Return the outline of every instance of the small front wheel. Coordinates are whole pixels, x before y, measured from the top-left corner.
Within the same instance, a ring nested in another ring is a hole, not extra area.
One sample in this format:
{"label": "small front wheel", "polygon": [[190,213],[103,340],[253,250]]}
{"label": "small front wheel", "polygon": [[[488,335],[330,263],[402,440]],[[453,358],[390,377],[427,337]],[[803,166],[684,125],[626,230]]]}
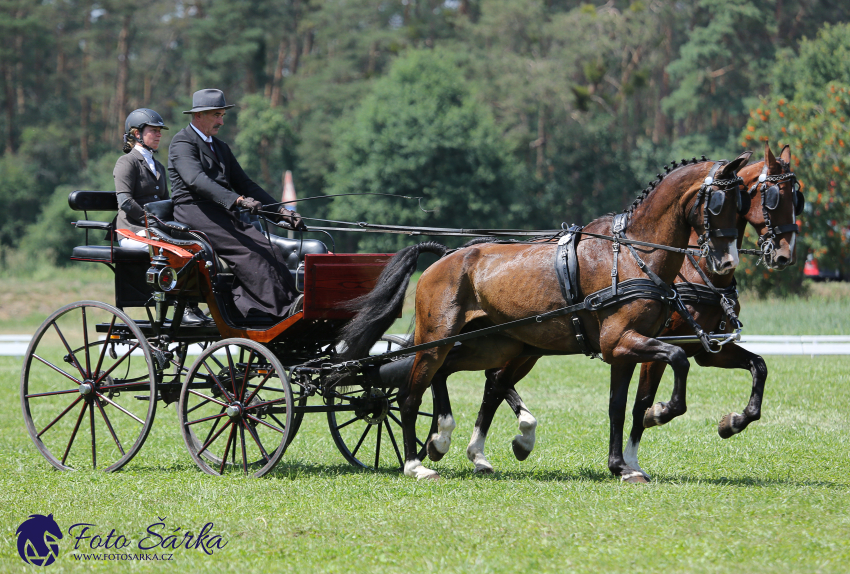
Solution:
{"label": "small front wheel", "polygon": [[268,348],[259,343],[245,339],[227,339],[210,345],[199,356],[187,374],[181,390],[178,408],[181,433],[191,456],[200,469],[209,474],[218,475],[233,472],[260,477],[267,473],[277,464],[288,444],[293,425],[293,398],[287,373],[278,359]]}

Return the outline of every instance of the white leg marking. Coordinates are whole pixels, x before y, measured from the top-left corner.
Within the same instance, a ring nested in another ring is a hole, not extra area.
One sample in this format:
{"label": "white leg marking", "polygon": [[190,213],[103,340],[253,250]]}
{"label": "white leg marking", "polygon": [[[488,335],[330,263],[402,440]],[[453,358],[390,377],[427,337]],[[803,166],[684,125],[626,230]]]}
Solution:
{"label": "white leg marking", "polygon": [[625,481],[632,478],[640,477],[644,477],[644,474],[641,472],[635,471],[633,472],[625,473],[620,476],[621,480]]}
{"label": "white leg marking", "polygon": [[637,443],[633,442],[632,438],[630,437],[624,450],[623,455],[625,461],[628,466],[646,476],[646,474],[639,465],[638,458],[639,440]]}
{"label": "white leg marking", "polygon": [[420,460],[414,459],[405,463],[404,470],[404,475],[415,478],[418,480],[425,479],[438,479],[439,475],[436,471],[427,468],[422,465]]}
{"label": "white leg marking", "polygon": [[514,437],[514,442],[525,450],[530,453],[534,447],[536,438],[535,435],[537,421],[533,415],[527,410],[524,404],[521,405],[522,410],[518,418],[520,434]]}
{"label": "white leg marking", "polygon": [[486,438],[480,431],[478,427],[475,427],[469,444],[466,453],[468,458],[475,466],[474,472],[479,473],[488,473],[493,472],[493,467],[486,458],[484,454],[484,446]]}
{"label": "white leg marking", "polygon": [[431,440],[433,445],[439,452],[443,454],[447,453],[451,442],[451,435],[456,425],[452,415],[446,416],[438,416],[438,432],[432,435]]}

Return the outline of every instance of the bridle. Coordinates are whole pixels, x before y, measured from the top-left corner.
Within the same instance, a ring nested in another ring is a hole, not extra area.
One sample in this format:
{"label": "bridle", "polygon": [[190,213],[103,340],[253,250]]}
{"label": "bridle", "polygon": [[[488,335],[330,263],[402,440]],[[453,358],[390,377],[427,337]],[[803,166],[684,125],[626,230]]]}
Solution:
{"label": "bridle", "polygon": [[768,166],[766,161],[757,180],[750,189],[748,195],[752,195],[756,190],[760,191],[761,197],[761,206],[766,228],[766,233],[760,235],[757,243],[762,255],[762,260],[766,261],[768,257],[772,255],[776,248],[775,241],[778,236],[788,232],[799,233],[799,226],[795,223],[773,226],[770,217],[770,212],[778,209],[781,194],[780,185],[784,182],[790,180],[792,187],[792,197],[795,217],[802,212],[805,200],[799,189],[799,184],[794,172],[784,170],[789,166],[785,162],[779,161],[784,173],[776,175],[767,176]]}
{"label": "bridle", "polygon": [[[719,215],[725,201],[726,195],[731,188],[737,188],[738,192],[737,198],[737,210],[739,214],[744,211],[744,194],[742,188],[743,180],[737,176],[724,180],[715,180],[714,176],[717,170],[728,162],[724,160],[715,162],[709,174],[700,188],[689,217],[693,222],[698,208],[702,206],[703,233],[698,237],[698,245],[703,256],[707,256],[712,239],[718,237],[726,237],[737,240],[738,232],[737,228],[729,228],[711,229],[710,215]],[[749,210],[749,202],[747,201],[746,209]]]}

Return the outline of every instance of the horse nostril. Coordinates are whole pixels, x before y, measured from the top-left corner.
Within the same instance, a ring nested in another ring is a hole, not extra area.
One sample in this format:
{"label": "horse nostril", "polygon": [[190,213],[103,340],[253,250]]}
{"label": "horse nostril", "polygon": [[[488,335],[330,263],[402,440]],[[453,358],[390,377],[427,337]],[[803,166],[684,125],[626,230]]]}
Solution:
{"label": "horse nostril", "polygon": [[780,255],[775,258],[775,264],[779,266],[787,266],[790,259],[786,256]]}

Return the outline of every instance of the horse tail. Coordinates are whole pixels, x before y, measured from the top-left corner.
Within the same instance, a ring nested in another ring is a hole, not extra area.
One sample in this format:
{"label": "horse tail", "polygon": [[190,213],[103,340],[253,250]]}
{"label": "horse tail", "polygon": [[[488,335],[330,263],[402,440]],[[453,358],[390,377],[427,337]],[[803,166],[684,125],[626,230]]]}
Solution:
{"label": "horse tail", "polygon": [[345,308],[357,314],[342,328],[338,342],[345,342],[345,349],[341,354],[341,360],[350,360],[366,356],[368,352],[395,320],[402,308],[407,287],[411,277],[417,266],[418,257],[423,253],[432,253],[441,258],[447,251],[447,247],[435,242],[424,242],[401,250],[395,254],[385,267],[372,291],[347,303]]}

